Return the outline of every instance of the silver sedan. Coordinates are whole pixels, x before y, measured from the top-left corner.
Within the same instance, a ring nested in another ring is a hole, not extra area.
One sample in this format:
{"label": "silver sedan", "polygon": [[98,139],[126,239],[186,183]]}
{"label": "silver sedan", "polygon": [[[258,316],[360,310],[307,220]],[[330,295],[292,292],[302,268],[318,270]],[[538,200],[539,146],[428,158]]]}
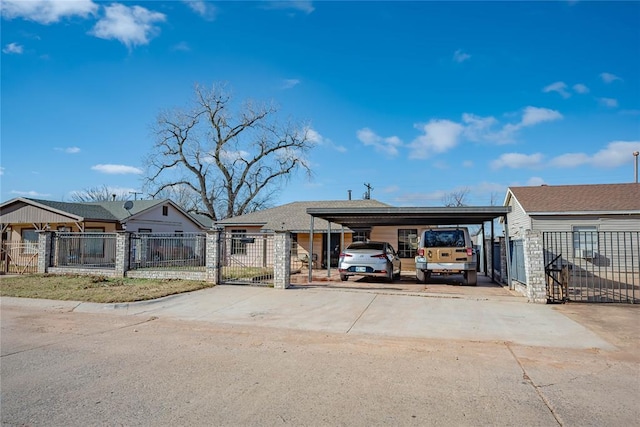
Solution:
{"label": "silver sedan", "polygon": [[389,281],[393,281],[394,278],[400,276],[401,268],[401,262],[394,248],[387,242],[367,241],[369,242],[355,242],[350,245],[340,254],[338,271],[339,270],[341,281],[346,281],[352,275],[379,277],[385,278]]}

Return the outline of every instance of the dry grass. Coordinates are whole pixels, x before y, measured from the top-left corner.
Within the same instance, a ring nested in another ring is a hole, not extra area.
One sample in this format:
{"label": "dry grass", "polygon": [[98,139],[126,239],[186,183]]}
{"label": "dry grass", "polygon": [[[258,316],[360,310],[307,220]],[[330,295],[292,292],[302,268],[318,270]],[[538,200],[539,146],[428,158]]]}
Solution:
{"label": "dry grass", "polygon": [[102,303],[128,302],[146,300],[212,287],[212,284],[201,281],[177,280],[161,280],[125,278],[111,278],[103,276],[68,275],[35,274],[31,275],[4,277],[0,277],[0,295],[3,296],[46,299],[80,301]]}

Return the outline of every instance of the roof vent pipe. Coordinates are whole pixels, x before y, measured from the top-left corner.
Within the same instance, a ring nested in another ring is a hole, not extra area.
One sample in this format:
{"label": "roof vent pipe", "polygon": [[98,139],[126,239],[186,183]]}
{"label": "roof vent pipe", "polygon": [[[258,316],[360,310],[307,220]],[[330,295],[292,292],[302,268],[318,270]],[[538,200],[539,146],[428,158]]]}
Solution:
{"label": "roof vent pipe", "polygon": [[351,193],[352,195],[352,190],[348,190],[348,200],[352,200]]}

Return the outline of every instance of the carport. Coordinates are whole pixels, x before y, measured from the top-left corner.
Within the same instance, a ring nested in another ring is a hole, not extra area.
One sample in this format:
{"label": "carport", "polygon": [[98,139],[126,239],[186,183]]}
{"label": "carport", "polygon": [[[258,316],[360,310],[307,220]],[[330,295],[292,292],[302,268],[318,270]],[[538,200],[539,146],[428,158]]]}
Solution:
{"label": "carport", "polygon": [[[369,229],[374,226],[422,226],[429,225],[438,226],[451,225],[456,226],[481,225],[484,246],[485,224],[490,222],[490,234],[492,243],[495,237],[494,223],[495,219],[503,218],[504,224],[505,241],[509,241],[507,222],[507,214],[511,211],[511,207],[505,206],[466,206],[462,207],[383,207],[361,208],[308,208],[307,213],[311,216],[310,235],[313,236],[314,230],[314,218],[320,218],[328,221],[327,248],[330,248],[331,222],[342,225],[342,234],[345,227],[355,230]],[[507,249],[507,275],[508,283],[511,284],[511,267],[510,254]],[[312,282],[312,265],[309,269],[309,282]],[[313,239],[310,237],[310,252],[313,253]],[[495,281],[493,264],[491,266],[491,278]],[[327,274],[329,277],[331,267],[327,263]],[[331,256],[327,252],[327,259]]]}

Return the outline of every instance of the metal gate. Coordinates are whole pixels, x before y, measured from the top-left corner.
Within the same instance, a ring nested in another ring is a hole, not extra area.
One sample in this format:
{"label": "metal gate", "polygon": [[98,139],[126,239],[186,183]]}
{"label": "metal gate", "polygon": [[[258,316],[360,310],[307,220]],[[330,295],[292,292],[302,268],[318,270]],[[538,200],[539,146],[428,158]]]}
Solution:
{"label": "metal gate", "polygon": [[576,231],[572,232],[543,232],[544,260],[547,283],[547,293],[549,302],[563,302],[567,301],[592,302],[640,303],[640,232],[617,232]]}
{"label": "metal gate", "polygon": [[219,251],[222,266],[221,283],[226,284],[238,284],[268,286],[273,286],[274,264],[274,233],[270,232],[250,233],[243,230],[233,230],[221,233],[221,240]]}
{"label": "metal gate", "polygon": [[3,242],[1,249],[2,270],[4,273],[19,274],[28,274],[37,273],[38,263],[38,242],[31,242],[25,241],[23,242]]}

